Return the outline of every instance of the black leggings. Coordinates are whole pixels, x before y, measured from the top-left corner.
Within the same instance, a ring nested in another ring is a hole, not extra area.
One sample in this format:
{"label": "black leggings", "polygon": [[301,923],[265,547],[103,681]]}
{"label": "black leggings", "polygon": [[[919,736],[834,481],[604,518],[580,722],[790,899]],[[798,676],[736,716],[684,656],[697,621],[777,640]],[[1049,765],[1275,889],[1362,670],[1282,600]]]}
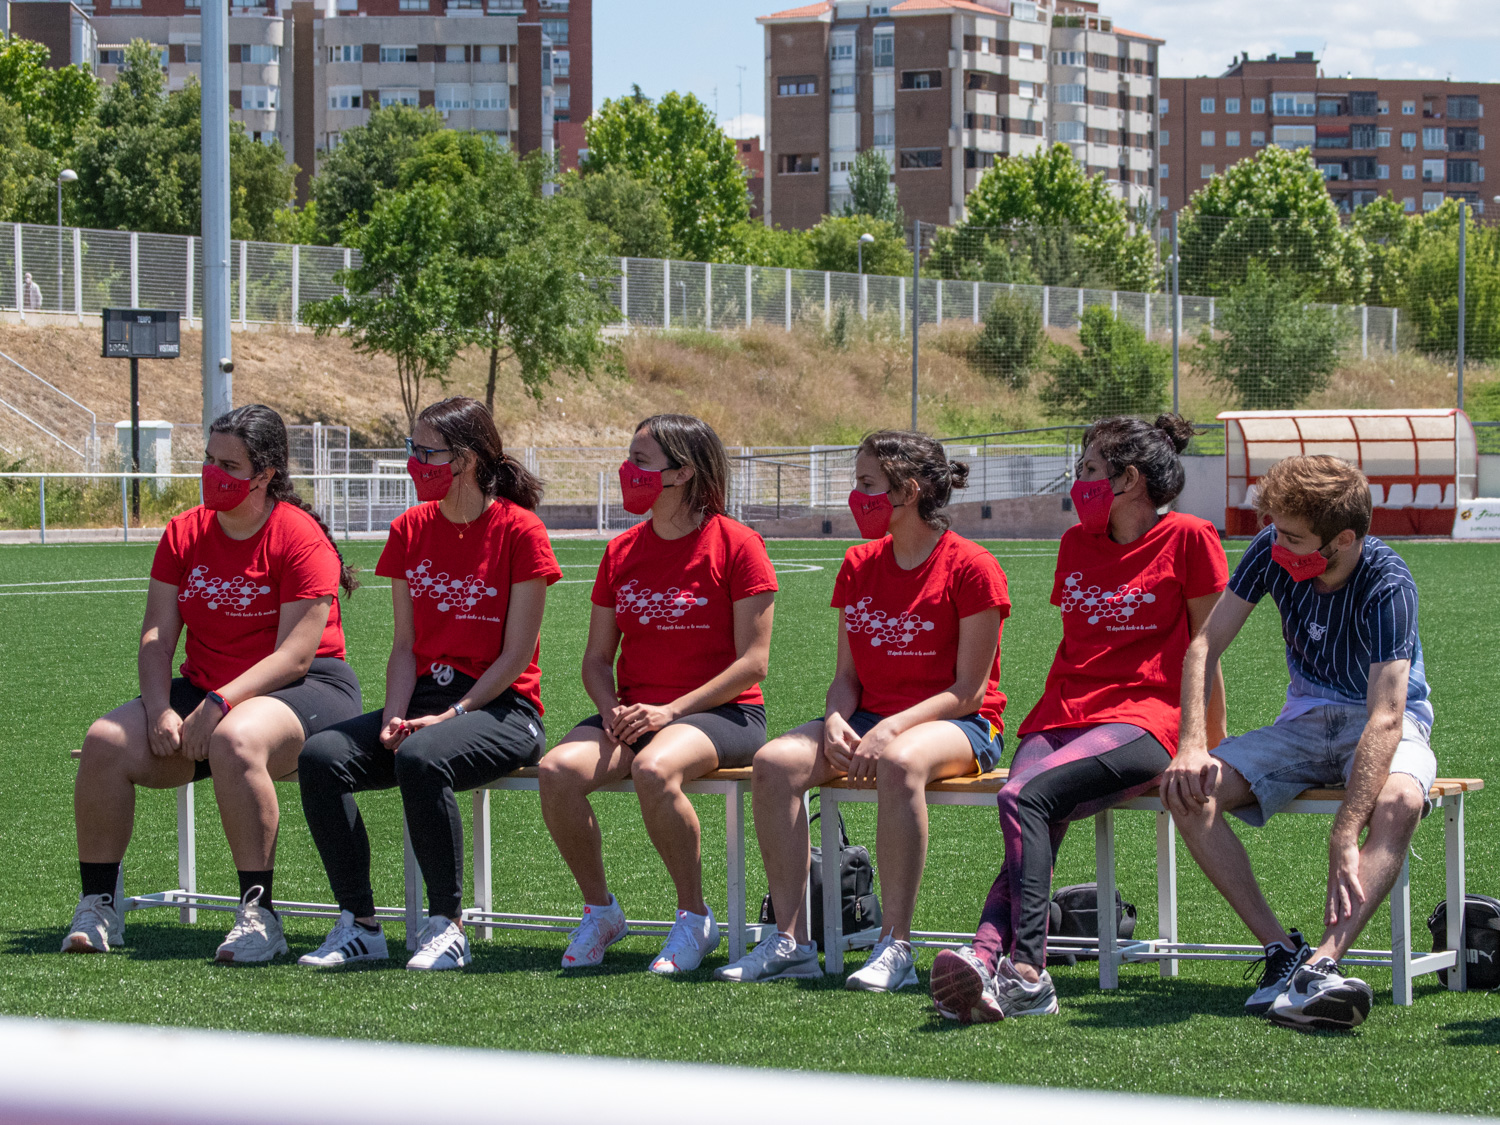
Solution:
{"label": "black leggings", "polygon": [[[354,794],[399,786],[413,848],[427,885],[430,915],[457,916],[461,908],[464,842],[455,792],[477,788],[539,759],[546,743],[542,721],[532,703],[509,688],[485,707],[410,734],[395,753],[381,745],[382,711],[370,712],[335,725],[307,739],[299,759],[300,788],[304,812],[340,908],[362,918],[374,915],[369,841]],[[429,675],[418,679],[405,718],[440,714],[463,697],[476,681],[454,672],[450,683],[441,686]]]}

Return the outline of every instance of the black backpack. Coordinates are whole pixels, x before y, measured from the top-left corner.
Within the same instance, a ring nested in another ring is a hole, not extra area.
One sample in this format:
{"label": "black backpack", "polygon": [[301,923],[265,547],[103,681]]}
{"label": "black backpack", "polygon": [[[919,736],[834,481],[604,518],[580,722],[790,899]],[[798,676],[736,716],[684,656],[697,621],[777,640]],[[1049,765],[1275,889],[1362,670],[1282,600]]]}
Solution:
{"label": "black backpack", "polygon": [[[851,845],[841,813],[837,812],[840,846],[840,870],[842,917],[842,933],[846,935],[881,926],[882,916],[879,900],[874,891],[874,869],[867,848]],[[814,845],[811,849],[810,889],[811,901],[809,928],[818,950],[824,949],[824,931],[821,858],[821,846]],[[776,924],[771,897],[768,893],[762,903],[759,921],[763,924]],[[821,812],[815,812],[809,819],[809,824],[820,819]]]}
{"label": "black backpack", "polygon": [[[1470,990],[1491,990],[1500,986],[1500,900],[1486,895],[1466,894],[1463,923],[1466,960],[1466,987]],[[1439,902],[1430,915],[1427,923],[1432,936],[1434,953],[1447,950],[1447,900]],[[1448,977],[1447,970],[1439,970],[1438,975],[1446,986]]]}
{"label": "black backpack", "polygon": [[[1095,938],[1099,936],[1096,882],[1063,887],[1056,891],[1050,904],[1049,931],[1054,936]],[[1117,887],[1115,901],[1116,930],[1119,939],[1128,939],[1133,935],[1137,918],[1136,905],[1125,902]],[[1080,952],[1061,955],[1055,958],[1049,956],[1049,961],[1070,965],[1080,960],[1097,960],[1097,953]]]}

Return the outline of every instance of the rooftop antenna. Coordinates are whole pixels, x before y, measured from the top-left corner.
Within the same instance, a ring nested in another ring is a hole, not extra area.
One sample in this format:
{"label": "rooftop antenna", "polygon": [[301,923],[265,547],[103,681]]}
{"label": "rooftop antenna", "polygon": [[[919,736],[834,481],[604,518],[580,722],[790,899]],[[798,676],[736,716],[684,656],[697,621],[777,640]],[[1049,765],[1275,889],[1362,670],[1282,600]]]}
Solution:
{"label": "rooftop antenna", "polygon": [[[737,131],[742,130],[744,125],[743,102],[743,76],[747,68],[746,66],[737,64],[736,69],[740,72],[738,81],[739,95],[739,116],[737,120]],[[743,138],[737,136],[737,140]]]}

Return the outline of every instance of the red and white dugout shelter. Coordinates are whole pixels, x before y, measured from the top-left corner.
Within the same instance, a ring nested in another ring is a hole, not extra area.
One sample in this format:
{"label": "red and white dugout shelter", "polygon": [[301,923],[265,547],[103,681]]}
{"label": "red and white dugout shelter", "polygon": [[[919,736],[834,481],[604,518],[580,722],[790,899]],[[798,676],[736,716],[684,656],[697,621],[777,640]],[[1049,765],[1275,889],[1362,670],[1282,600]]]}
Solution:
{"label": "red and white dugout shelter", "polygon": [[1374,507],[1371,531],[1377,535],[1451,535],[1457,505],[1477,497],[1478,455],[1474,426],[1461,409],[1254,411],[1219,413],[1226,435],[1226,535],[1252,536],[1262,527],[1255,509],[1259,478],[1273,465],[1289,456],[1325,453],[1348,461],[1364,472],[1370,482]]}

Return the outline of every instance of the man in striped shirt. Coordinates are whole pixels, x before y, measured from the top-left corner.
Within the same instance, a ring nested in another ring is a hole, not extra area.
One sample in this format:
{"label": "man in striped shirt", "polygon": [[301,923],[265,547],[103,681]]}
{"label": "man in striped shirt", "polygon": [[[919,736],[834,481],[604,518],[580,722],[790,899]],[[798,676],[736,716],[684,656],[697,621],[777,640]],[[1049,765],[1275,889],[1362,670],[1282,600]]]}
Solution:
{"label": "man in striped shirt", "polygon": [[[1246,1008],[1287,1026],[1353,1028],[1367,1017],[1374,994],[1364,981],[1342,976],[1337,966],[1394,884],[1438,769],[1429,742],[1433,718],[1417,626],[1418,593],[1408,567],[1390,547],[1370,535],[1371,499],[1368,483],[1354,466],[1331,456],[1298,456],[1274,465],[1260,481],[1258,511],[1272,523],[1253,540],[1185,660],[1180,751],[1162,779],[1162,795],[1195,859],[1266,950],[1264,973]],[[1223,817],[1228,812],[1257,827],[1309,787],[1343,785],[1347,791],[1331,831],[1323,939],[1313,948],[1278,921],[1256,883],[1246,851]],[[1205,716],[1209,673],[1267,593],[1280,611],[1290,680],[1284,709],[1273,724],[1207,748]]]}

